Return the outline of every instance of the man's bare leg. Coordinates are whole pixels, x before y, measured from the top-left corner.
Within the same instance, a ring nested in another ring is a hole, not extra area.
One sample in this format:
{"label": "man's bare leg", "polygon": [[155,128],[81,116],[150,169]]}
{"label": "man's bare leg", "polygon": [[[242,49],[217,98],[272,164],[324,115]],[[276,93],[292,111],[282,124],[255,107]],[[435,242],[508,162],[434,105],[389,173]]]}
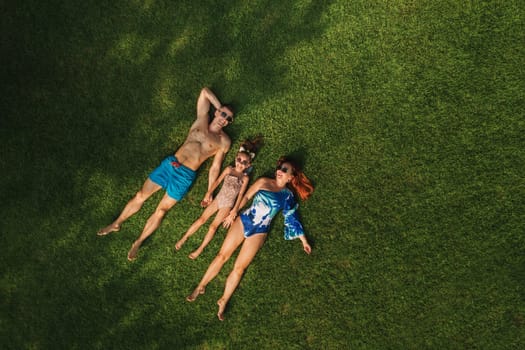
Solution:
{"label": "man's bare leg", "polygon": [[217,315],[220,321],[224,321],[224,312],[227,304],[238,285],[245,271],[263,244],[266,238],[266,234],[256,234],[244,240],[243,244],[235,262],[234,267],[227,279],[223,295],[218,301],[217,303],[219,307]]}
{"label": "man's bare leg", "polygon": [[127,204],[117,219],[112,223],[104,228],[100,229],[97,233],[97,235],[102,236],[108,235],[110,233],[115,232],[120,230],[121,224],[134,214],[139,211],[143,204],[149,197],[160,189],[162,187],[155,183],[148,178],[145,182],[142,187],[135,195]]}
{"label": "man's bare leg", "polygon": [[243,226],[239,218],[233,224],[230,229],[219,252],[208,268],[196,289],[186,298],[187,301],[192,302],[197,298],[199,294],[203,294],[207,285],[220,271],[225,262],[229,259],[234,252],[244,240],[243,230]]}
{"label": "man's bare leg", "polygon": [[162,220],[166,214],[177,202],[174,198],[170,198],[166,193],[152,215],[148,219],[144,228],[137,240],[133,243],[131,248],[128,253],[127,257],[129,261],[136,259],[138,251],[143,242],[159,227]]}

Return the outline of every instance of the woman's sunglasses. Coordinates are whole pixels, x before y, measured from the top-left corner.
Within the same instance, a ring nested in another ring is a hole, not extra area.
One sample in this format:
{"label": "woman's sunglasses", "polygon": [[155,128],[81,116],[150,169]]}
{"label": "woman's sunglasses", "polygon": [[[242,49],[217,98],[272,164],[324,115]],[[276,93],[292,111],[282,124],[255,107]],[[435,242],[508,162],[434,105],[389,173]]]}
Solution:
{"label": "woman's sunglasses", "polygon": [[249,161],[245,160],[242,160],[239,156],[238,158],[237,156],[236,161],[239,163],[245,166],[249,165],[250,164]]}
{"label": "woman's sunglasses", "polygon": [[233,116],[229,115],[225,112],[220,112],[220,116],[225,119],[230,123],[232,123],[234,119],[233,120]]}
{"label": "woman's sunglasses", "polygon": [[278,165],[276,168],[276,170],[279,170],[284,173],[288,173],[289,170],[292,170],[287,167],[282,165]]}

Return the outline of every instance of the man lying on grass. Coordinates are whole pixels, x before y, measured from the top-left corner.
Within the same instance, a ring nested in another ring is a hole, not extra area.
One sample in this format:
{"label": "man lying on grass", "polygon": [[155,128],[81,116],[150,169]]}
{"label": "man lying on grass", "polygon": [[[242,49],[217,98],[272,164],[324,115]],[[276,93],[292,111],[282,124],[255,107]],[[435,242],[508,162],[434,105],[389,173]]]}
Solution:
{"label": "man lying on grass", "polygon": [[[148,219],[142,232],[132,245],[127,257],[131,261],[135,259],[141,245],[159,226],[167,211],[183,198],[188,191],[194,180],[198,169],[208,158],[214,156],[213,162],[209,170],[209,187],[215,182],[221,169],[223,160],[230,147],[231,141],[228,135],[222,129],[233,122],[233,108],[228,105],[223,105],[209,88],[203,88],[197,101],[197,118],[191,127],[184,143],[174,154],[167,157],[150,175],[141,188],[127,204],[116,220],[104,228],[98,231],[97,235],[104,236],[114,232],[119,231],[122,223],[141,209],[144,202],[153,194],[162,188],[166,190],[166,192],[152,215]],[[213,120],[209,122],[208,114],[212,104],[216,109]],[[204,206],[209,203],[203,201]]]}

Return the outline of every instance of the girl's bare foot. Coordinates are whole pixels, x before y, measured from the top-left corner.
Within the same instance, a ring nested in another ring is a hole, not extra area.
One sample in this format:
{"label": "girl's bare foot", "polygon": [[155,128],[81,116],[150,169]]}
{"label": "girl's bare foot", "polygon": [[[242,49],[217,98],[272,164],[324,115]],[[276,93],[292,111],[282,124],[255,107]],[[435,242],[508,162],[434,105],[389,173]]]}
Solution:
{"label": "girl's bare foot", "polygon": [[198,250],[196,250],[190,254],[189,255],[188,257],[193,260],[194,260],[199,256],[201,252]]}
{"label": "girl's bare foot", "polygon": [[186,241],[186,239],[182,238],[175,244],[175,249],[178,250],[180,250],[183,245]]}
{"label": "girl's bare foot", "polygon": [[141,244],[139,242],[135,241],[132,245],[132,246],[128,253],[127,258],[130,261],[132,261],[136,259],[137,258],[137,254]]}
{"label": "girl's bare foot", "polygon": [[219,320],[222,321],[224,321],[224,313],[226,305],[226,303],[222,298],[217,301],[217,304],[219,307],[217,315]]}
{"label": "girl's bare foot", "polygon": [[198,287],[185,299],[189,302],[191,302],[195,301],[198,296],[205,293],[205,288],[203,287]]}
{"label": "girl's bare foot", "polygon": [[100,229],[97,233],[98,236],[104,236],[110,234],[108,233],[116,232],[120,230],[120,226],[119,225],[111,224],[106,227],[102,229]]}

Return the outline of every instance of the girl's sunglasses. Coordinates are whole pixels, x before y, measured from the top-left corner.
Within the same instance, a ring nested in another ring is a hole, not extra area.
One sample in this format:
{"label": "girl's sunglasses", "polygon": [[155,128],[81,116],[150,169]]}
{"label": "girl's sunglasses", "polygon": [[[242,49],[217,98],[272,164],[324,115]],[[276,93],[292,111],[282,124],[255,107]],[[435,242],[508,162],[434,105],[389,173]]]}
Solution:
{"label": "girl's sunglasses", "polygon": [[276,168],[276,170],[279,170],[284,173],[288,173],[289,169],[290,171],[292,170],[287,167],[282,165],[278,165]]}
{"label": "girl's sunglasses", "polygon": [[233,120],[233,116],[229,115],[225,112],[220,112],[220,116],[225,119],[230,123],[232,123],[234,119]]}
{"label": "girl's sunglasses", "polygon": [[245,160],[242,160],[239,156],[238,158],[237,156],[236,161],[239,163],[245,166],[249,165],[249,161]]}

